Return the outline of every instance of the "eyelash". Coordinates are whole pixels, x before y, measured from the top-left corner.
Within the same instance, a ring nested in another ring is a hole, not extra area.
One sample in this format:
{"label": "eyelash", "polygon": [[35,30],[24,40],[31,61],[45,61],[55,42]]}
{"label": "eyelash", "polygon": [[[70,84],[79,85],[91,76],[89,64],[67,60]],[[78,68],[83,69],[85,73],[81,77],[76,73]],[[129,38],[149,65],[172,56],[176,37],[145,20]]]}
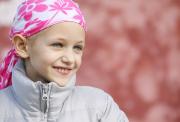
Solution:
{"label": "eyelash", "polygon": [[[64,45],[61,43],[55,43],[51,44],[51,46],[56,47],[61,47],[61,49]],[[74,48],[79,50],[79,51],[83,50],[83,46],[79,45],[75,46],[74,47]]]}
{"label": "eyelash", "polygon": [[63,47],[63,44],[61,43],[53,43],[52,46],[55,47]]}
{"label": "eyelash", "polygon": [[81,51],[82,49],[83,51],[83,47],[79,45],[80,46],[75,46],[73,47]]}

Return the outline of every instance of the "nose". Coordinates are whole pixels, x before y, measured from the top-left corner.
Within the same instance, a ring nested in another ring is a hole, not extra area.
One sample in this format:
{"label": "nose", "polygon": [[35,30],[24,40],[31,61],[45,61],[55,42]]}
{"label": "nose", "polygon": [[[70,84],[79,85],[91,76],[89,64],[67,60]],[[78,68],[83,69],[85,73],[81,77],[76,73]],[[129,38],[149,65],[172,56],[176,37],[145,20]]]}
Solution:
{"label": "nose", "polygon": [[74,58],[73,52],[71,50],[67,50],[65,51],[64,52],[64,53],[61,58],[61,61],[67,65],[72,65],[75,59]]}

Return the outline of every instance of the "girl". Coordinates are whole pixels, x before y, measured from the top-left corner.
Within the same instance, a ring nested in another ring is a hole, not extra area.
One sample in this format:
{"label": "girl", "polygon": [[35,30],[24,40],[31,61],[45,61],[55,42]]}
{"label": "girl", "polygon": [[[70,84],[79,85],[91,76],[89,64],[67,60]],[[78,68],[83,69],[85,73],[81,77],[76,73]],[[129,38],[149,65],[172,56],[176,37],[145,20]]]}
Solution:
{"label": "girl", "polygon": [[10,33],[10,38],[14,44],[14,48],[10,50],[0,68],[0,88],[2,89],[0,92],[0,122],[128,122],[126,115],[121,111],[110,95],[99,89],[85,86],[75,86],[76,78],[76,74],[81,64],[81,60],[85,43],[85,35],[86,27],[84,18],[77,4],[71,0],[26,0],[19,5]]}

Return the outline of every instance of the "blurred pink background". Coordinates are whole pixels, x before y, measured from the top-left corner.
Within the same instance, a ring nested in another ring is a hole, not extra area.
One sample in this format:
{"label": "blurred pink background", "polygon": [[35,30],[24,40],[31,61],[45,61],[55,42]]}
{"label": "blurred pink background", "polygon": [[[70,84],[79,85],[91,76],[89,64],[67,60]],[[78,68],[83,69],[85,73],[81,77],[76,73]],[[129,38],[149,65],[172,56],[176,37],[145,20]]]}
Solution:
{"label": "blurred pink background", "polygon": [[[78,74],[78,84],[83,85],[89,85],[101,88],[112,95],[114,99],[119,105],[122,110],[126,113],[130,121],[131,122],[180,122],[180,0],[75,0],[79,3],[87,21],[88,29],[86,43],[86,47],[82,66]],[[11,45],[7,35],[9,30],[8,30],[14,14],[16,7],[20,0],[0,0],[0,62]]]}

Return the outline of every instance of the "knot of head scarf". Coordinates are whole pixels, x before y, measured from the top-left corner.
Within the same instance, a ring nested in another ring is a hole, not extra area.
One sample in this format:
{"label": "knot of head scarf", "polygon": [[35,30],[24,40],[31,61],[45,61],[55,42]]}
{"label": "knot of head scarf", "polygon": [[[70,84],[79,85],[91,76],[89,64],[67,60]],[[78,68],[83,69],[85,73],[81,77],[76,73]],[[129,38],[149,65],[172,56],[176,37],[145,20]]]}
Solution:
{"label": "knot of head scarf", "polygon": [[[11,27],[9,36],[11,41],[15,34],[20,34],[25,37],[28,37],[33,35],[55,24],[62,22],[75,22],[81,25],[84,29],[86,32],[86,26],[85,22],[84,17],[77,3],[76,3],[71,0],[24,0],[19,6],[18,8]],[[5,58],[0,66],[0,89],[1,89],[5,88],[12,84],[12,79],[11,81],[12,73],[12,69],[16,63],[19,57],[17,55],[15,49],[11,49]]]}

